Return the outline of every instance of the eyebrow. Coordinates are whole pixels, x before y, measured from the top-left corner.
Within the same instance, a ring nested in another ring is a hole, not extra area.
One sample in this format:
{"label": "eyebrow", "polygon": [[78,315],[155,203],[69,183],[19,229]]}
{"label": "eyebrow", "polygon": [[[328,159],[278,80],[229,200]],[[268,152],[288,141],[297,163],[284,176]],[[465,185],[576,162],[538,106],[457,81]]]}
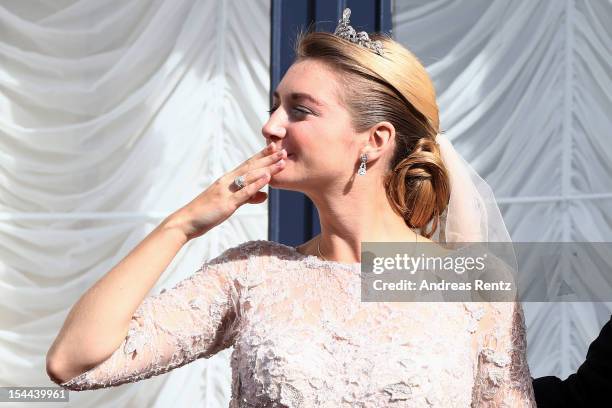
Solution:
{"label": "eyebrow", "polygon": [[[316,105],[321,106],[319,107],[325,106],[325,104],[321,102],[310,94],[298,92],[294,92],[294,93],[289,94],[290,99],[295,100],[305,99],[310,101]],[[280,98],[280,96],[276,90],[273,95],[277,98]]]}

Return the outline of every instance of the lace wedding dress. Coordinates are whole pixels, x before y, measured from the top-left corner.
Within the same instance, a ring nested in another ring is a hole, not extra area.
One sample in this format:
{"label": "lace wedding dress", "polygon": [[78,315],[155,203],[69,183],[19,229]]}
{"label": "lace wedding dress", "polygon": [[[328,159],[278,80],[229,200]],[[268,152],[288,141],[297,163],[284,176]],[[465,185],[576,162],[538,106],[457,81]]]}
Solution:
{"label": "lace wedding dress", "polygon": [[231,407],[535,407],[531,378],[527,364],[524,322],[520,304],[511,302],[483,303],[433,302],[360,302],[360,265],[320,260],[317,256],[301,254],[296,248],[265,240],[254,240],[230,248],[172,288],[146,298],[134,314],[125,340],[107,360],[60,385],[71,390],[89,390],[134,382],[164,373],[200,358],[207,358],[230,346],[234,347],[231,359],[232,377]]}

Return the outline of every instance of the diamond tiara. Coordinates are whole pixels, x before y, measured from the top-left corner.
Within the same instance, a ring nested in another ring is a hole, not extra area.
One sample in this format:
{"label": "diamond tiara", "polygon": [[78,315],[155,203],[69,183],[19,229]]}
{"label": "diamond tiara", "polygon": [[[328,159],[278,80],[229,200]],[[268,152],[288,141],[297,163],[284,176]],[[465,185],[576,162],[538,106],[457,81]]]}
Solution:
{"label": "diamond tiara", "polygon": [[338,36],[354,43],[365,47],[372,50],[382,56],[383,49],[383,45],[381,41],[372,41],[364,30],[357,33],[353,27],[349,25],[349,18],[351,14],[351,10],[349,8],[345,8],[342,15],[342,19],[339,20],[336,28],[334,34]]}

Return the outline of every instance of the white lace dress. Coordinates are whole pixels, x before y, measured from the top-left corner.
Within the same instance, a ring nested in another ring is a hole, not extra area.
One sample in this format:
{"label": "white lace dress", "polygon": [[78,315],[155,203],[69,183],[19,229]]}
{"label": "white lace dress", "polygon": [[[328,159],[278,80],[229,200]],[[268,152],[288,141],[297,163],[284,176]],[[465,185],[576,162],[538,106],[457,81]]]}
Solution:
{"label": "white lace dress", "polygon": [[135,313],[125,340],[108,359],[86,372],[60,385],[71,390],[89,390],[134,382],[167,372],[199,358],[206,358],[233,345],[231,361],[233,379],[230,407],[535,407],[531,378],[526,361],[525,331],[522,310],[519,303],[397,302],[360,302],[360,265],[321,260],[315,256],[302,254],[292,247],[266,240],[253,240],[227,250],[171,289],[146,298]]}

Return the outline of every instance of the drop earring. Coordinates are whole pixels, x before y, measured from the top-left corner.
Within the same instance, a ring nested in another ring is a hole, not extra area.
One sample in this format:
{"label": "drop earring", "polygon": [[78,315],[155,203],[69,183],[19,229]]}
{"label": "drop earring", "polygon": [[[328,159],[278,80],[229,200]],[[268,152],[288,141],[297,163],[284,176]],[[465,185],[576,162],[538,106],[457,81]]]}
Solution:
{"label": "drop earring", "polygon": [[367,157],[367,153],[363,153],[360,157],[361,158],[361,162],[360,166],[358,170],[358,174],[362,176],[364,176],[366,173],[366,167]]}

